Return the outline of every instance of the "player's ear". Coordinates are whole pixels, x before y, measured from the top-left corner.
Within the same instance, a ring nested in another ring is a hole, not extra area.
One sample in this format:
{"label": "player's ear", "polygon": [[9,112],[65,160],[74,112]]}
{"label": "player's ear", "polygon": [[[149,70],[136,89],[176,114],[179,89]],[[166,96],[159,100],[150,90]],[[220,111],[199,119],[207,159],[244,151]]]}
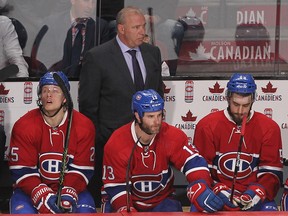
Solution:
{"label": "player's ear", "polygon": [[134,114],[137,121],[137,123],[141,123],[141,120],[139,115],[136,111]]}
{"label": "player's ear", "polygon": [[124,34],[124,25],[122,24],[118,24],[117,27],[118,32],[122,34]]}

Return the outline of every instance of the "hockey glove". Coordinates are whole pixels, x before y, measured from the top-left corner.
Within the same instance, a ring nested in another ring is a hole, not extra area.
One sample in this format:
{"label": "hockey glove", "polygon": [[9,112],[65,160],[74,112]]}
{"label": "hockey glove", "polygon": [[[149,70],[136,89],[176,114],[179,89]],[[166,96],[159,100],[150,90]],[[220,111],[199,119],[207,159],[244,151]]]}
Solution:
{"label": "hockey glove", "polygon": [[40,184],[32,190],[31,195],[32,202],[34,206],[38,211],[40,213],[61,213],[61,211],[58,207],[56,201],[57,203],[57,197],[52,189],[45,184]]}
{"label": "hockey glove", "polygon": [[222,183],[217,183],[213,188],[213,192],[220,197],[224,204],[223,209],[223,210],[228,211],[240,211],[240,207],[238,205],[237,200],[239,203],[239,196],[238,198],[235,194],[233,198],[233,203],[230,202],[231,193],[231,189],[229,187]]}
{"label": "hockey glove", "polygon": [[[123,212],[129,212],[127,210],[127,206],[124,206],[120,208],[116,211],[120,213]],[[137,212],[137,211],[134,207],[130,207],[130,212]]]}
{"label": "hockey glove", "polygon": [[207,185],[204,180],[199,180],[190,184],[187,189],[187,196],[192,204],[195,205],[196,209],[200,212],[206,212],[210,213],[215,212],[222,209],[223,207],[223,203],[221,199],[216,195],[214,193]]}
{"label": "hockey glove", "polygon": [[78,200],[78,196],[76,190],[74,188],[70,187],[64,186],[61,191],[61,208],[63,208],[65,212],[67,212],[74,213],[76,209],[76,205]]}
{"label": "hockey glove", "polygon": [[265,190],[261,185],[257,184],[253,184],[248,187],[248,188],[240,197],[240,203],[244,206],[240,208],[243,210],[246,210],[255,211],[260,209],[261,205],[261,203],[265,200],[266,196],[266,194]]}

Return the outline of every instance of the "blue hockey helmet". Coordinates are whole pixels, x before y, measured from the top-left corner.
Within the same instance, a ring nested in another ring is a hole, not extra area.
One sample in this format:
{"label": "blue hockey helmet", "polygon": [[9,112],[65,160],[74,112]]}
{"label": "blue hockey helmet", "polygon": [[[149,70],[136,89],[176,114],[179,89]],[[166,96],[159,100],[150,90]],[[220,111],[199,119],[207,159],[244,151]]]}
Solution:
{"label": "blue hockey helmet", "polygon": [[136,112],[139,114],[140,118],[142,118],[144,114],[144,112],[153,112],[162,111],[164,108],[164,101],[159,94],[155,91],[151,89],[149,89],[147,90],[139,91],[134,94],[132,98],[132,111],[133,113]]}
{"label": "blue hockey helmet", "polygon": [[254,80],[253,76],[250,74],[244,74],[236,73],[232,75],[228,83],[227,84],[227,89],[229,93],[250,94],[255,94],[257,87]]}
{"label": "blue hockey helmet", "polygon": [[58,84],[54,78],[53,75],[55,73],[57,73],[63,81],[68,91],[70,91],[70,86],[69,81],[67,77],[63,72],[59,71],[55,72],[48,72],[43,75],[40,79],[38,87],[38,95],[40,95],[42,87],[45,85],[54,85],[58,86]]}

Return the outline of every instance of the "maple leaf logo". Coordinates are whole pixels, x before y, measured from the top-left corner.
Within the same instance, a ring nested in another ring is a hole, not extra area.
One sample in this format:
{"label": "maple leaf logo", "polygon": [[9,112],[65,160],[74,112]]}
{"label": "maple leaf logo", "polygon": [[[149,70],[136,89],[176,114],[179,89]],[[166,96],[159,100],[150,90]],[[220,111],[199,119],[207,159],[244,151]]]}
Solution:
{"label": "maple leaf logo", "polygon": [[265,93],[275,93],[277,89],[278,88],[273,88],[273,86],[271,82],[269,81],[267,85],[266,84],[266,88],[262,87],[262,91]]}
{"label": "maple leaf logo", "polygon": [[202,61],[206,60],[215,59],[215,57],[213,58],[211,54],[211,52],[206,52],[206,49],[202,43],[200,43],[200,44],[196,50],[196,53],[192,52],[189,52],[189,55],[193,62],[194,61]]}
{"label": "maple leaf logo", "polygon": [[165,88],[168,87],[164,84],[163,83],[164,87],[164,94],[166,94],[170,93],[171,89],[172,88]]}
{"label": "maple leaf logo", "polygon": [[196,121],[197,117],[198,116],[193,116],[192,112],[189,110],[186,115],[187,116],[181,116],[181,117],[184,122],[193,121],[193,122]]}
{"label": "maple leaf logo", "polygon": [[209,89],[210,93],[223,93],[223,92],[225,88],[220,88],[220,86],[218,82],[216,82],[214,86],[212,87],[214,88],[210,88],[209,86]]}
{"label": "maple leaf logo", "polygon": [[188,12],[187,11],[186,16],[188,16],[195,17],[196,15],[196,13],[194,12],[192,8],[190,8]]}
{"label": "maple leaf logo", "polygon": [[8,94],[10,90],[5,90],[5,86],[1,83],[0,88],[0,95],[7,95]]}

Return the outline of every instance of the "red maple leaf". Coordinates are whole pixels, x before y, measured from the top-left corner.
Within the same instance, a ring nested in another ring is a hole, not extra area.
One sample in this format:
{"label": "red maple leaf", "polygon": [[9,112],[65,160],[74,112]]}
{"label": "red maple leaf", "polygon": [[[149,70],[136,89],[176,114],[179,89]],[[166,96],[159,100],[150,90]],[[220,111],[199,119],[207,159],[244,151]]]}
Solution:
{"label": "red maple leaf", "polygon": [[266,88],[263,88],[262,86],[262,91],[265,93],[275,93],[277,89],[278,88],[273,88],[273,86],[271,82],[269,81],[267,85],[266,84]]}
{"label": "red maple leaf", "polygon": [[166,85],[164,84],[163,83],[164,87],[164,94],[166,94],[170,93],[171,88],[166,88]]}
{"label": "red maple leaf", "polygon": [[209,91],[212,93],[223,93],[223,92],[225,88],[220,88],[220,86],[218,82],[216,82],[216,83],[213,87],[215,88],[209,88]]}
{"label": "red maple leaf", "polygon": [[8,94],[10,90],[5,90],[5,86],[1,83],[0,88],[0,95],[7,95]]}
{"label": "red maple leaf", "polygon": [[192,112],[189,110],[186,115],[187,116],[181,116],[182,120],[186,122],[189,121],[196,121],[197,117],[198,116],[193,116]]}

